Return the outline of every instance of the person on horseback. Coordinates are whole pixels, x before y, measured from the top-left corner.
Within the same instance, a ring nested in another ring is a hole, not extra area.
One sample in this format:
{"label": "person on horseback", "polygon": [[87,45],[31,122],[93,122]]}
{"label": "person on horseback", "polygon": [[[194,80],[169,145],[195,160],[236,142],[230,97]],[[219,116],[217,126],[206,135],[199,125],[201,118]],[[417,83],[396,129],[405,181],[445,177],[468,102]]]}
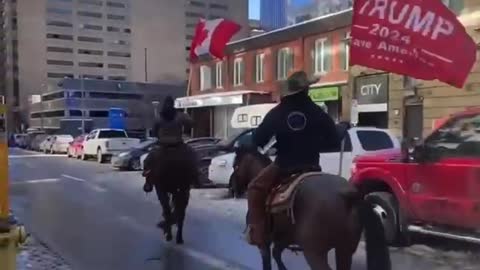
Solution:
{"label": "person on horseback", "polygon": [[[189,128],[193,125],[193,121],[188,114],[176,110],[174,106],[174,99],[170,96],[166,96],[159,118],[154,125],[153,131],[157,138],[157,146],[148,156],[145,161],[144,175],[147,179],[143,190],[150,193],[154,187],[162,207],[164,220],[159,222],[157,226],[163,229],[167,233],[167,238],[170,231],[170,226],[180,221],[183,225],[184,212],[188,203],[190,188],[192,184],[198,180],[198,172],[196,164],[196,156],[192,148],[183,142],[183,130]],[[170,204],[170,194],[172,195],[175,207],[173,216]],[[182,213],[177,213],[177,211],[182,211]],[[179,222],[177,225],[181,226]]]}
{"label": "person on horseback", "polygon": [[269,194],[281,178],[296,172],[303,172],[311,170],[321,170],[319,164],[320,152],[328,148],[339,147],[341,140],[334,122],[328,114],[312,101],[308,94],[309,86],[319,80],[309,80],[305,71],[299,71],[292,74],[287,81],[288,88],[282,93],[281,102],[266,115],[263,121],[254,132],[252,140],[254,148],[262,148],[275,136],[277,143],[277,156],[274,162],[263,170],[248,186],[247,198],[248,202],[247,231],[247,239],[250,244],[263,248],[268,242],[267,232],[266,201]]}

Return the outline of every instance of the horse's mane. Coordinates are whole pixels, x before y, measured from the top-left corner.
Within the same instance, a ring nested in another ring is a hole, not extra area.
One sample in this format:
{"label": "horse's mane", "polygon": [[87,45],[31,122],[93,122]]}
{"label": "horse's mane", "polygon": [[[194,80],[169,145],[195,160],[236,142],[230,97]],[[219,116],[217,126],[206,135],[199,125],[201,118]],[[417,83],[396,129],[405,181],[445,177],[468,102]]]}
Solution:
{"label": "horse's mane", "polygon": [[253,156],[265,166],[269,165],[272,162],[270,158],[266,155],[261,153],[256,149],[253,147],[251,147],[242,146],[235,149],[235,154],[236,154],[234,162],[234,166],[236,166],[246,154],[249,154]]}

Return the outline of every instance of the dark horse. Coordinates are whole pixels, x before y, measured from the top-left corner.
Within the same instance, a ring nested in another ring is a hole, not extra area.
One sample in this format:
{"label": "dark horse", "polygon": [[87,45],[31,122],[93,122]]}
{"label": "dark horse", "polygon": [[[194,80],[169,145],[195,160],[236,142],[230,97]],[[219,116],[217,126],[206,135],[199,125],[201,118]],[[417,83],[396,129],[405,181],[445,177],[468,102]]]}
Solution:
{"label": "dark horse", "polygon": [[145,168],[144,175],[146,179],[144,190],[149,193],[154,187],[162,207],[164,220],[157,225],[164,231],[167,242],[173,239],[172,233],[172,225],[177,225],[177,229],[176,240],[177,244],[184,244],[183,233],[183,226],[189,201],[190,189],[192,185],[198,183],[198,170],[196,164],[196,156],[192,149],[186,144],[182,144],[175,146],[160,146],[150,152],[145,162]]}
{"label": "dark horse", "polygon": [[[353,186],[339,176],[327,174],[318,174],[307,179],[299,184],[293,198],[289,213],[270,214],[269,220],[270,244],[261,252],[264,270],[272,270],[271,259],[272,253],[271,244],[273,244],[273,256],[280,270],[287,270],[281,258],[283,250],[288,249],[303,251],[306,259],[311,268],[315,270],[327,270],[331,269],[328,263],[328,252],[335,248],[336,270],[351,270],[353,255],[358,247],[363,229],[365,232],[368,270],[391,270],[390,256],[380,218],[375,214],[373,206],[366,202]],[[272,162],[269,158],[255,150],[248,148],[238,148],[236,152],[233,179],[240,194],[244,193],[251,180],[265,167]]]}

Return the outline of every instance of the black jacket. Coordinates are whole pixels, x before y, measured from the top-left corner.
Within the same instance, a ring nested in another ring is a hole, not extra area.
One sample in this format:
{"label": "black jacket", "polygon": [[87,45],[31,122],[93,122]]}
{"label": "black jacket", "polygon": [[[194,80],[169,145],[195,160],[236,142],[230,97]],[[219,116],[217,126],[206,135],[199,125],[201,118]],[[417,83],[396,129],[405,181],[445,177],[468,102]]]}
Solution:
{"label": "black jacket", "polygon": [[338,148],[341,140],[334,123],[330,116],[311,100],[306,92],[302,92],[284,98],[281,103],[271,110],[265,117],[263,121],[253,134],[253,142],[255,147],[264,147],[274,135],[277,141],[277,157],[275,162],[281,169],[293,169],[319,165],[319,154],[325,150]]}

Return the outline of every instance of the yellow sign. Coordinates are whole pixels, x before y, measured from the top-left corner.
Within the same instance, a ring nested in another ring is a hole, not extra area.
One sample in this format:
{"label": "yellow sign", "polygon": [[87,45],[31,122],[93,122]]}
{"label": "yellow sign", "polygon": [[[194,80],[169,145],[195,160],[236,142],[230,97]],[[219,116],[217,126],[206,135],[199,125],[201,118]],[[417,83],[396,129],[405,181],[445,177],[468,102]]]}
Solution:
{"label": "yellow sign", "polygon": [[9,215],[9,198],[8,194],[9,190],[8,177],[8,145],[6,133],[6,106],[2,104],[0,107],[0,219],[7,219]]}

